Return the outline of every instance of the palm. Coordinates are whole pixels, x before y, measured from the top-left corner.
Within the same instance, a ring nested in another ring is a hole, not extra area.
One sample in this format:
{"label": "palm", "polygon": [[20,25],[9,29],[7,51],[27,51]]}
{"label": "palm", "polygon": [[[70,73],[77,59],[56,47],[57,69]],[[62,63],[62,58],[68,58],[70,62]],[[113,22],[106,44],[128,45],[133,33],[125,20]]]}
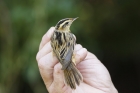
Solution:
{"label": "palm", "polygon": [[[110,87],[110,84],[112,84],[110,77],[110,76],[107,70],[99,60],[92,54],[88,52],[87,57],[84,59],[86,60],[84,60],[77,65],[77,67],[81,73],[83,77],[83,81],[79,87],[78,85],[75,91],[78,93],[82,93],[83,90],[83,93],[90,93],[91,90],[92,92],[95,91],[95,93],[99,92],[103,93],[109,90],[110,89],[106,89]],[[69,91],[69,92],[72,90],[68,89],[66,93]],[[67,87],[66,85],[65,87]],[[84,88],[85,87],[87,88]]]}

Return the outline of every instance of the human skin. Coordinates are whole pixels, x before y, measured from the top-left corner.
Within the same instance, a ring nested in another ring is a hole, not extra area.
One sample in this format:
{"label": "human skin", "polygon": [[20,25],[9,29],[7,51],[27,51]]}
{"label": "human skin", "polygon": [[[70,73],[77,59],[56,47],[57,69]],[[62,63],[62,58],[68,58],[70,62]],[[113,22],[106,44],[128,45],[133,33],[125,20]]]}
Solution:
{"label": "human skin", "polygon": [[39,70],[42,78],[49,93],[118,93],[111,80],[110,75],[108,71],[104,65],[99,61],[95,55],[87,51],[87,49],[82,47],[80,44],[76,44],[74,52],[75,56],[76,64],[76,66],[82,75],[83,77],[83,81],[79,84],[81,85],[77,86],[75,90],[73,90],[68,86],[65,84],[64,79],[63,70],[61,70],[62,67],[58,60],[52,53],[52,49],[50,43],[50,39],[53,32],[55,28],[53,27],[51,27],[43,37],[40,44],[39,49],[39,50],[36,57],[38,64]]}

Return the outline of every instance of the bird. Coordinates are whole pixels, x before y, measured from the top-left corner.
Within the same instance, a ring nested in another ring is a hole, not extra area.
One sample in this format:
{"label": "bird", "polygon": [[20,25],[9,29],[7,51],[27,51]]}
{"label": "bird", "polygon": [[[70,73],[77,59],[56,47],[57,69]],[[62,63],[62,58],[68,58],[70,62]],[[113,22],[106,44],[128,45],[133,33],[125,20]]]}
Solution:
{"label": "bird", "polygon": [[64,72],[64,77],[65,81],[64,79],[65,84],[71,87],[71,89],[76,89],[77,84],[79,86],[81,81],[83,81],[83,78],[80,72],[76,67],[75,58],[74,48],[76,44],[76,39],[73,33],[71,33],[70,28],[71,25],[78,17],[75,18],[65,18],[61,20],[56,24],[54,32],[51,37],[51,45],[54,57],[55,56],[56,56],[62,66],[61,70]]}

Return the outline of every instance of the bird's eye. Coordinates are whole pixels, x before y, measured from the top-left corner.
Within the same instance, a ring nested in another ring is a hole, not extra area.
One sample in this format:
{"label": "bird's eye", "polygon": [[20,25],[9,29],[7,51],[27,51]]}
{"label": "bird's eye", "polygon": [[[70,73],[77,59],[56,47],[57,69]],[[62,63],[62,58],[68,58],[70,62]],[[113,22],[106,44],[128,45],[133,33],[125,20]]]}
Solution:
{"label": "bird's eye", "polygon": [[69,23],[70,22],[66,22],[62,27],[63,28],[65,28]]}
{"label": "bird's eye", "polygon": [[66,22],[65,25],[68,25],[69,22]]}

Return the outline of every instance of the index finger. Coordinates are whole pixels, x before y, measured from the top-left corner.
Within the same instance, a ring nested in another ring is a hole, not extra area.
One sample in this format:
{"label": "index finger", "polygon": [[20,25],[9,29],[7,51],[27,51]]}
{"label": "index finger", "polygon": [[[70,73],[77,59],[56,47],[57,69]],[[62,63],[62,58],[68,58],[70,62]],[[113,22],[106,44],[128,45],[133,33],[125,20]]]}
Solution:
{"label": "index finger", "polygon": [[42,38],[39,48],[39,50],[42,49],[42,48],[46,43],[50,41],[50,39],[54,31],[55,27],[51,27],[47,32]]}

